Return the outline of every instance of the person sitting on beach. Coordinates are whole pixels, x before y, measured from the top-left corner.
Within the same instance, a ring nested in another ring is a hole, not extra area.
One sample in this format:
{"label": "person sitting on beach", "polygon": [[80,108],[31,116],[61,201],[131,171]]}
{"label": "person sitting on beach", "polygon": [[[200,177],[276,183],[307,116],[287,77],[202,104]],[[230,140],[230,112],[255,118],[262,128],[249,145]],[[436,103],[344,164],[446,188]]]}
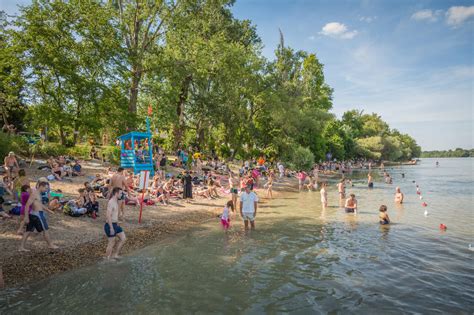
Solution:
{"label": "person sitting on beach", "polygon": [[345,206],[345,212],[348,213],[357,213],[357,201],[354,194],[350,194],[350,197],[346,199]]}
{"label": "person sitting on beach", "polygon": [[209,195],[212,197],[219,198],[219,195],[217,190],[219,186],[216,180],[216,178],[211,176],[209,179],[208,184]]}
{"label": "person sitting on beach", "polygon": [[13,180],[16,176],[18,173],[19,169],[19,165],[14,152],[11,151],[5,158],[4,161],[4,168],[8,177]]}
{"label": "person sitting on beach", "polygon": [[322,183],[320,193],[321,197],[321,201],[323,209],[326,208],[327,208],[328,201],[327,200],[327,193],[326,188],[327,184],[326,183]]}
{"label": "person sitting on beach", "polygon": [[[124,232],[122,228],[118,225],[119,209],[120,207],[119,202],[123,193],[122,189],[118,187],[114,187],[111,192],[111,197],[107,204],[106,221],[104,225],[104,231],[108,239],[108,242],[106,250],[106,259],[119,259],[120,251],[126,241],[126,237]],[[116,241],[116,237],[120,239],[114,253],[114,249]]]}
{"label": "person sitting on beach", "polygon": [[19,200],[16,198],[19,198],[21,194],[21,190],[22,186],[26,185],[30,185],[30,179],[26,177],[26,173],[24,169],[20,169],[18,173],[18,177],[13,181],[13,185],[15,194],[15,200]]}
{"label": "person sitting on beach", "polygon": [[156,197],[156,202],[161,202],[164,204],[162,205],[167,205],[167,204],[169,201],[169,197],[167,193],[163,188],[163,185],[160,185],[156,190],[154,193]]}
{"label": "person sitting on beach", "polygon": [[99,203],[97,199],[97,197],[92,187],[87,187],[85,192],[86,198],[86,202],[85,206],[87,210],[89,215],[95,220],[98,215],[99,207]]}
{"label": "person sitting on beach", "polygon": [[4,176],[0,182],[0,196],[4,196],[6,194],[13,195],[13,184],[10,180],[8,176]]}
{"label": "person sitting on beach", "polygon": [[68,177],[72,177],[73,175],[73,170],[71,166],[71,162],[68,160],[65,165],[64,165],[62,169],[63,171],[64,176]]}
{"label": "person sitting on beach", "polygon": [[53,164],[53,168],[51,170],[52,174],[56,180],[61,181],[63,176],[63,172],[61,167],[60,167],[58,163],[54,163],[56,164]]}
{"label": "person sitting on beach", "polygon": [[404,194],[401,192],[400,187],[396,187],[396,191],[394,200],[396,204],[397,203],[402,204],[404,199]]}
{"label": "person sitting on beach", "polygon": [[82,167],[79,161],[77,160],[75,160],[74,165],[72,167],[72,175],[75,176],[82,176]]}
{"label": "person sitting on beach", "polygon": [[47,161],[47,166],[48,164],[50,170],[51,169],[53,168],[53,165],[57,163],[56,159],[52,156],[50,156]]}
{"label": "person sitting on beach", "polygon": [[381,205],[379,209],[379,222],[381,225],[385,225],[390,223],[390,221],[389,217],[387,213],[387,206],[385,205]]}
{"label": "person sitting on beach", "polygon": [[50,249],[56,249],[58,248],[51,240],[48,229],[49,229],[48,223],[43,211],[43,210],[48,211],[52,213],[42,202],[41,194],[48,191],[48,183],[44,182],[40,182],[36,191],[32,191],[32,192],[25,206],[24,221],[26,225],[26,231],[23,235],[19,249],[19,251],[30,251],[25,248],[26,242],[31,233],[35,230],[43,235],[43,237],[47,244]]}
{"label": "person sitting on beach", "polygon": [[66,158],[62,155],[61,154],[58,158],[57,162],[61,167],[65,165],[67,162]]}
{"label": "person sitting on beach", "polygon": [[58,196],[54,196],[50,202],[49,201],[48,208],[52,211],[61,211],[63,207]]}

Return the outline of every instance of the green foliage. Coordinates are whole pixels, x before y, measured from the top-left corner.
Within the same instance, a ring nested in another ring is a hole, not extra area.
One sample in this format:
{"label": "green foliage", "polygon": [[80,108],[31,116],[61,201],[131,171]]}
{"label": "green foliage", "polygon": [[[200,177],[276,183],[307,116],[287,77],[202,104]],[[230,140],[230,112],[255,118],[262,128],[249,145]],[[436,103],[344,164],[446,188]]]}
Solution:
{"label": "green foliage", "polygon": [[[132,130],[144,130],[148,107],[152,107],[151,128],[168,136],[159,143],[169,152],[179,147],[195,146],[202,152],[217,152],[220,156],[248,158],[262,155],[293,161],[294,148],[309,150],[313,159],[324,160],[328,151],[338,160],[361,157],[401,160],[419,156],[421,150],[412,138],[391,129],[376,113],[368,114],[355,110],[346,112],[340,121],[331,113],[333,90],[325,81],[324,66],[314,52],[298,51],[285,45],[283,34],[272,61],[261,56],[262,45],[254,25],[248,20],[239,20],[232,15],[233,0],[171,1],[57,1],[37,0],[21,9],[19,16],[8,21],[3,13],[0,18],[0,103],[4,120],[24,117],[25,127],[31,131],[46,133],[48,140],[62,143],[38,145],[38,154],[47,155],[68,154],[83,158],[88,156],[90,147],[75,145],[89,139],[100,140],[104,134],[110,139]],[[116,163],[120,158],[117,148],[105,147],[106,158]]]}
{"label": "green foliage", "polygon": [[474,149],[467,150],[469,149],[456,148],[455,150],[451,150],[437,151],[439,150],[431,151],[425,151],[421,153],[421,157],[424,158],[445,158],[458,157],[456,158],[463,157],[474,157]]}
{"label": "green foliage", "polygon": [[102,146],[100,150],[101,154],[104,154],[107,161],[111,163],[111,164],[118,165],[120,164],[120,157],[121,151],[120,147],[116,146]]}
{"label": "green foliage", "polygon": [[15,152],[15,154],[25,156],[29,154],[29,146],[26,140],[22,137],[10,135],[6,134],[7,133],[0,132],[0,156],[3,164],[3,158],[11,151]]}
{"label": "green foliage", "polygon": [[312,152],[307,148],[299,146],[298,146],[292,151],[291,156],[291,165],[296,169],[301,169],[305,170],[309,169],[313,166],[314,162],[314,156]]}

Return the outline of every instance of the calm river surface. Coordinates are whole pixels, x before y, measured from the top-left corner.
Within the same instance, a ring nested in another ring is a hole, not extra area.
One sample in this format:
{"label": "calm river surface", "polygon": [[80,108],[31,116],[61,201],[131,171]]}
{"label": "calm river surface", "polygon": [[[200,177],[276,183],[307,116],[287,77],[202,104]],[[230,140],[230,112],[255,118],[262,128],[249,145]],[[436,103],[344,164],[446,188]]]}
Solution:
{"label": "calm river surface", "polygon": [[[319,192],[287,193],[279,199],[261,204],[257,219],[257,230],[246,235],[242,230],[242,222],[234,220],[232,228],[226,235],[220,228],[217,218],[182,235],[135,252],[114,264],[99,264],[70,272],[21,288],[9,289],[0,293],[0,313],[149,313],[173,314],[178,313],[244,313],[251,314],[288,312],[297,314],[332,313],[388,314],[411,313],[435,314],[439,313],[470,314],[474,311],[474,252],[468,249],[469,244],[474,245],[473,227],[474,159],[439,159],[440,167],[436,168],[434,159],[424,159],[420,165],[389,169],[395,184],[389,185],[376,178],[375,189],[369,191],[363,181],[367,173],[354,174],[354,187],[347,190],[356,194],[360,206],[358,215],[346,214],[339,207],[334,184],[329,192],[329,208],[322,212]],[[378,206],[387,204],[393,225],[381,227],[378,223]],[[405,194],[406,204],[396,207],[393,202],[393,193],[397,184]],[[417,180],[428,207],[422,208],[413,180]],[[440,222],[449,228],[444,232],[439,229]],[[424,217],[425,208],[430,214]]]}

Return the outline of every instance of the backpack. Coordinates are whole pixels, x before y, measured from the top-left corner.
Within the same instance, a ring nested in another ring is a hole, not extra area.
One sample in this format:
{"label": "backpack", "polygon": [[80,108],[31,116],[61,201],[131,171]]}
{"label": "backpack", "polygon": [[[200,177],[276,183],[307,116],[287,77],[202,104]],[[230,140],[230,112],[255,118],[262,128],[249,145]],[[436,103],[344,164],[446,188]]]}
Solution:
{"label": "backpack", "polygon": [[10,214],[15,215],[20,215],[20,211],[21,207],[19,206],[14,206],[16,207],[12,207],[10,210]]}

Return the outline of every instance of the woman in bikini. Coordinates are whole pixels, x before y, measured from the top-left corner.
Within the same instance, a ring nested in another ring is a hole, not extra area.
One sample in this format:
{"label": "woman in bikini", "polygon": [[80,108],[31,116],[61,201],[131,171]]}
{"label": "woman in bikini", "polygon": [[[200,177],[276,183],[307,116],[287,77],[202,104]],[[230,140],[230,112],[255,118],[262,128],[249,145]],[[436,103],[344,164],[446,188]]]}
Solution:
{"label": "woman in bikini", "polygon": [[13,180],[14,176],[15,178],[17,174],[19,169],[19,165],[15,155],[14,152],[9,152],[8,156],[5,157],[4,162],[4,167],[7,173],[7,176],[11,179]]}

